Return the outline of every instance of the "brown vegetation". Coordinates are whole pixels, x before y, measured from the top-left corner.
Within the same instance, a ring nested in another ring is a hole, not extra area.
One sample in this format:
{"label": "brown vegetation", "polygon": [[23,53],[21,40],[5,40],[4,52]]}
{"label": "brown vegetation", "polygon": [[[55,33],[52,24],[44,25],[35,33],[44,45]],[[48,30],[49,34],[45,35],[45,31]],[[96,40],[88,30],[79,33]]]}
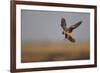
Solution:
{"label": "brown vegetation", "polygon": [[89,59],[90,49],[89,42],[82,42],[72,43],[64,41],[57,42],[57,41],[55,42],[26,42],[22,43],[21,50],[21,62],[36,62],[51,61],[60,61],[67,60],[65,61],[70,60],[80,60]]}

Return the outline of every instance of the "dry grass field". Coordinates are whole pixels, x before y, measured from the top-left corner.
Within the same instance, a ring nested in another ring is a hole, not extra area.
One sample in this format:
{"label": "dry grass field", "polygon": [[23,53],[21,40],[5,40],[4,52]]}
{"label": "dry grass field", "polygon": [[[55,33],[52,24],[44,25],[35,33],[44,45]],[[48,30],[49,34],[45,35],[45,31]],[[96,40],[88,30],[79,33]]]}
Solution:
{"label": "dry grass field", "polygon": [[70,60],[82,60],[89,59],[90,53],[90,49],[89,42],[85,41],[86,42],[78,42],[74,43],[63,41],[56,42],[58,41],[54,42],[26,42],[22,43],[21,50],[21,61],[22,63],[29,62],[38,62],[53,61],[62,61],[67,60],[65,61]]}

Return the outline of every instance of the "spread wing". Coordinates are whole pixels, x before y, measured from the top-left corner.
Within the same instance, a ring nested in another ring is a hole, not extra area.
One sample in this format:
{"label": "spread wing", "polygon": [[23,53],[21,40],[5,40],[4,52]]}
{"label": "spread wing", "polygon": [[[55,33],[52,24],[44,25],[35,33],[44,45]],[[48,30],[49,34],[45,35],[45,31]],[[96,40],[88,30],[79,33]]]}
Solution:
{"label": "spread wing", "polygon": [[66,30],[66,21],[63,17],[61,20],[61,27],[64,29],[62,30]]}
{"label": "spread wing", "polygon": [[76,28],[83,22],[81,21],[80,21],[76,23],[70,27],[69,28],[69,32],[71,32]]}

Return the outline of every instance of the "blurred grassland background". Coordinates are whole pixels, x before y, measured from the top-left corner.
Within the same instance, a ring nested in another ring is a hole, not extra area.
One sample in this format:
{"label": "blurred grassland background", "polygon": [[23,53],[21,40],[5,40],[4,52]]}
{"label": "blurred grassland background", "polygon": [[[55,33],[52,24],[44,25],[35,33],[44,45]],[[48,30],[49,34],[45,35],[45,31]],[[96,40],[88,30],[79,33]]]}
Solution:
{"label": "blurred grassland background", "polygon": [[32,42],[22,43],[22,50],[20,51],[22,51],[21,55],[22,53],[22,57],[21,59],[22,63],[25,62],[23,63],[28,62],[36,62],[51,61],[60,61],[67,60],[65,61],[70,60],[86,60],[90,58],[90,49],[89,42],[85,41],[74,43],[67,42],[66,39],[65,41],[57,42],[39,42],[35,43],[37,42]]}
{"label": "blurred grassland background", "polygon": [[[75,60],[85,60],[90,58],[90,14],[85,12],[76,12],[52,11],[28,10],[22,9],[21,12],[21,61],[22,63],[27,62],[37,62],[52,61]],[[61,18],[63,17],[65,18],[67,27],[69,27],[77,22],[81,20],[82,22],[82,24],[72,32],[72,37],[75,38],[76,42],[74,43],[69,42],[68,40],[64,40],[64,35],[62,35],[63,28],[62,30],[61,25]]]}

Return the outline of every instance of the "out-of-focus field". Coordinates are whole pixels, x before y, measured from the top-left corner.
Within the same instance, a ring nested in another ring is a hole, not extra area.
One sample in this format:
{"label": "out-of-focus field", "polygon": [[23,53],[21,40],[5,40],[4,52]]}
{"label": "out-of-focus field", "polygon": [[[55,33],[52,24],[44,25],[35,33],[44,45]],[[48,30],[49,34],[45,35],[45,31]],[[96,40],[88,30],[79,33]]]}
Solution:
{"label": "out-of-focus field", "polygon": [[90,47],[89,42],[81,42],[73,43],[65,41],[62,41],[58,42],[25,42],[21,44],[21,61],[22,63],[29,62],[41,62],[45,61],[43,62],[48,61],[62,61],[67,60],[65,61],[70,60],[84,60],[89,59],[90,55]]}

